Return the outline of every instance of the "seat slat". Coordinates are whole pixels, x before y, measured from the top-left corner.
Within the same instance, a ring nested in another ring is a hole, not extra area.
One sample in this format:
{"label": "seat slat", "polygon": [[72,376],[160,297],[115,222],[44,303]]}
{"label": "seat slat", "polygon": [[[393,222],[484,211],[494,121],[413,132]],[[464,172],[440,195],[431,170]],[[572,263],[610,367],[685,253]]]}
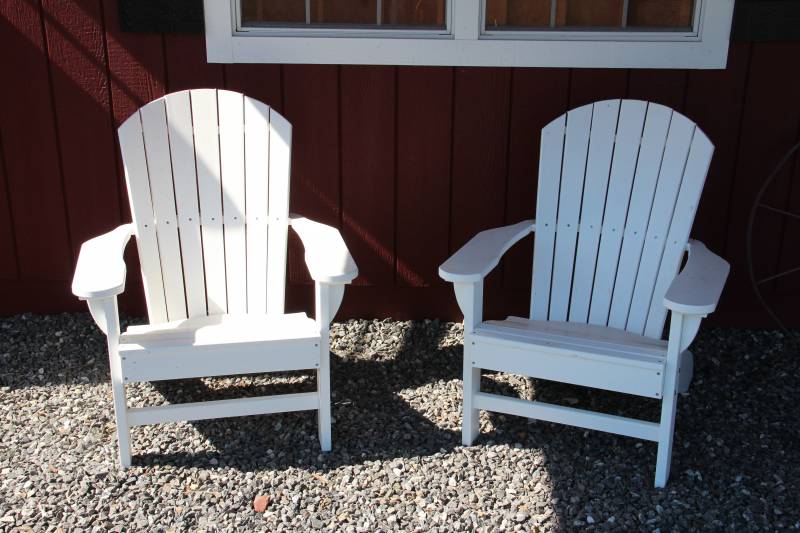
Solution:
{"label": "seat slat", "polygon": [[269,218],[268,233],[267,312],[271,314],[283,313],[285,306],[285,288],[288,232],[289,194],[291,155],[291,124],[274,110],[270,110],[269,167],[269,183],[268,202]]}
{"label": "seat slat", "polygon": [[586,322],[588,318],[605,205],[605,201],[609,180],[620,106],[619,99],[595,103],[594,107],[584,189],[577,248],[569,316],[569,321]]}
{"label": "seat slat", "polygon": [[686,165],[690,146],[695,127],[693,123],[679,114],[673,114],[670,126],[652,208],[645,236],[639,269],[636,278],[626,326],[627,330],[640,334],[644,332],[656,279],[666,242],[667,234],[674,212],[675,205]]}
{"label": "seat slat", "polygon": [[222,186],[220,172],[220,161],[216,91],[211,88],[192,91],[192,113],[194,125],[198,188],[202,227],[203,257],[205,272],[207,306],[209,314],[218,314],[227,312],[227,292],[225,270],[225,251],[222,212]]}
{"label": "seat slat", "polygon": [[130,117],[120,126],[118,133],[133,221],[136,227],[137,247],[143,276],[143,283],[148,313],[151,323],[160,323],[168,320],[154,216],[151,198],[147,165],[141,122],[141,116],[138,111]]}
{"label": "seat slat", "polygon": [[667,237],[666,244],[657,276],[644,333],[651,337],[661,337],[667,312],[663,299],[680,266],[689,236],[714,150],[713,145],[705,134],[697,128],[694,133],[681,187]]}
{"label": "seat slat", "polygon": [[269,107],[258,101],[245,96],[244,101],[245,142],[246,204],[247,228],[247,301],[248,313],[266,313],[267,289],[267,259],[268,237],[267,223],[268,219],[268,187],[269,171],[268,167],[269,147]]}
{"label": "seat slat", "polygon": [[609,326],[621,329],[625,328],[632,299],[633,289],[641,259],[646,229],[652,209],[655,189],[659,172],[663,158],[669,126],[673,111],[665,106],[651,103],[648,107],[647,115],[627,216],[608,322]]}
{"label": "seat slat", "polygon": [[236,93],[218,90],[220,161],[222,188],[224,227],[227,300],[229,313],[247,313],[247,270],[246,266],[245,185],[244,104],[243,95]]}
{"label": "seat slat", "polygon": [[567,319],[568,315],[578,230],[589,146],[589,142],[594,105],[586,105],[568,112],[567,116],[565,144],[558,204],[555,251],[550,302],[549,319],[559,321]]}
{"label": "seat slat", "polygon": [[[534,321],[528,323],[507,320],[503,321],[488,321],[481,324],[476,330],[479,335],[492,334],[514,339],[532,345],[536,345],[583,354],[587,356],[618,357],[647,364],[654,363],[662,364],[666,354],[666,344],[658,345],[645,342],[645,337],[632,334],[626,336],[624,331],[595,326],[606,330],[572,328],[573,323],[566,322]],[[551,324],[558,324],[554,328]]]}
{"label": "seat slat", "polygon": [[566,116],[562,115],[542,129],[540,152],[539,181],[537,194],[536,231],[534,244],[533,275],[530,317],[539,320],[547,319],[549,313],[557,212],[566,122]]}
{"label": "seat slat", "polygon": [[188,317],[204,316],[207,312],[205,290],[205,278],[203,268],[203,258],[197,185],[191,104],[189,90],[165,96],[174,185],[181,249],[187,310]]}
{"label": "seat slat", "polygon": [[605,206],[589,314],[589,324],[607,325],[618,264],[628,204],[633,183],[647,108],[646,102],[625,100],[621,104],[613,157]]}

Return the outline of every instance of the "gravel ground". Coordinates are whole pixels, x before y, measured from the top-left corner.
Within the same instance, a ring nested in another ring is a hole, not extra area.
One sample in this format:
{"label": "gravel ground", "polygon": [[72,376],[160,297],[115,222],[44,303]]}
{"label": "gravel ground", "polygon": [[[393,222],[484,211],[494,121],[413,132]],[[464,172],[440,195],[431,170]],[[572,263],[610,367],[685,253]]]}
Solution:
{"label": "gravel ground", "polygon": [[[779,332],[705,329],[695,343],[696,367],[694,387],[680,400],[671,479],[666,490],[653,489],[656,444],[508,416],[482,414],[482,436],[474,447],[459,446],[461,391],[461,330],[459,325],[436,322],[352,321],[335,325],[332,337],[333,453],[319,454],[314,412],[145,427],[133,429],[134,467],[123,473],[116,468],[116,442],[104,339],[86,314],[0,318],[0,530],[74,531],[135,530],[307,530],[327,528],[345,531],[415,530],[599,530],[652,531],[800,529],[800,357]],[[268,377],[179,381],[131,387],[130,402],[142,404],[313,390],[314,377],[302,373]],[[658,402],[510,376],[489,375],[482,378],[485,389],[656,419]],[[266,510],[254,510],[255,498]]]}

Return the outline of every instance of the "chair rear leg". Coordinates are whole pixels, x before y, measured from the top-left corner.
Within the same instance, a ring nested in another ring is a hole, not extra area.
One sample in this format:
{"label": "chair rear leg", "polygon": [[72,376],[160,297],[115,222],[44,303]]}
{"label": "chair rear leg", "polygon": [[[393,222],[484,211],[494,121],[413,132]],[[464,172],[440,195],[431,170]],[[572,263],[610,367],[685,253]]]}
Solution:
{"label": "chair rear leg", "polygon": [[321,343],[321,351],[320,364],[317,375],[319,405],[318,412],[318,423],[320,444],[322,452],[329,452],[332,448],[331,425],[330,377],[330,357],[329,346],[324,340]]}
{"label": "chair rear leg", "polygon": [[479,410],[474,408],[474,395],[479,391],[480,387],[481,369],[473,367],[467,348],[465,345],[464,357],[463,380],[463,411],[462,434],[462,442],[464,446],[470,446],[478,436],[480,431]]}

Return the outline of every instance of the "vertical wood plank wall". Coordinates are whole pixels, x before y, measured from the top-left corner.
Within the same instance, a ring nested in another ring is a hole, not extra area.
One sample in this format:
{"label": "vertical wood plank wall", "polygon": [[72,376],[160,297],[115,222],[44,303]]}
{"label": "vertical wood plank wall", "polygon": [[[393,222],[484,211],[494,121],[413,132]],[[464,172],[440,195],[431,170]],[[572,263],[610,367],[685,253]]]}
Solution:
{"label": "vertical wood plank wall", "polygon": [[[0,193],[0,314],[85,310],[68,289],[80,242],[130,219],[114,130],[134,109],[167,92],[196,87],[217,87],[241,91],[278,109],[295,125],[291,210],[340,227],[360,266],[361,276],[346,295],[341,316],[459,319],[453,293],[437,276],[436,266],[478,230],[522,220],[534,213],[539,129],[568,108],[604,98],[631,97],[661,102],[683,112],[702,126],[717,148],[693,234],[730,260],[734,270],[716,322],[756,326],[769,325],[751,293],[747,276],[744,240],[748,211],[754,195],[779,158],[800,136],[800,69],[792,67],[800,53],[800,43],[733,43],[727,71],[678,71],[268,65],[207,65],[203,36],[121,33],[114,0],[6,0],[0,4]],[[531,238],[513,251],[487,282],[487,314],[525,313],[530,288]],[[777,217],[765,220],[759,238],[758,267],[773,272],[800,264],[799,223]],[[288,307],[311,310],[311,289],[298,240],[290,240]],[[795,174],[776,189],[770,201],[779,207],[800,212],[800,165],[792,164],[785,172]],[[130,248],[128,289],[121,304],[130,314],[144,312],[136,255]],[[800,279],[788,278],[767,288],[788,302],[800,298]]]}

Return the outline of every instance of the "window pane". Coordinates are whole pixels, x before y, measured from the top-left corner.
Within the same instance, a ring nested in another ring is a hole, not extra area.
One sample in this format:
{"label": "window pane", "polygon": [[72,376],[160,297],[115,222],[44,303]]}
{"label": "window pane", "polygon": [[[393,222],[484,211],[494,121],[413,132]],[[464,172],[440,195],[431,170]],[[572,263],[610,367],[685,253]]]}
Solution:
{"label": "window pane", "polygon": [[413,27],[446,27],[446,0],[382,0],[382,24]]}
{"label": "window pane", "polygon": [[278,26],[309,27],[350,27],[361,28],[365,27],[410,28],[446,28],[446,0],[307,0],[241,0],[242,23],[246,26]]}
{"label": "window pane", "polygon": [[242,0],[241,6],[242,20],[243,25],[259,24],[264,22],[279,23],[305,23],[305,0]]}
{"label": "window pane", "polygon": [[311,20],[312,24],[339,24],[362,25],[375,25],[377,22],[377,0],[311,0]]}
{"label": "window pane", "polygon": [[694,0],[630,0],[630,4],[628,16],[628,26],[635,27],[666,28],[672,28],[687,29],[692,27],[692,17],[694,9]]}
{"label": "window pane", "polygon": [[599,28],[617,28],[622,27],[623,0],[558,0],[556,12],[556,26],[590,27]]}
{"label": "window pane", "polygon": [[541,28],[550,26],[551,18],[551,8],[552,0],[486,0],[486,29],[496,29],[504,26]]}
{"label": "window pane", "polygon": [[556,29],[573,28],[611,30],[638,29],[654,28],[661,29],[684,30],[692,27],[692,17],[696,0],[486,0],[485,24],[486,30],[541,29]]}

